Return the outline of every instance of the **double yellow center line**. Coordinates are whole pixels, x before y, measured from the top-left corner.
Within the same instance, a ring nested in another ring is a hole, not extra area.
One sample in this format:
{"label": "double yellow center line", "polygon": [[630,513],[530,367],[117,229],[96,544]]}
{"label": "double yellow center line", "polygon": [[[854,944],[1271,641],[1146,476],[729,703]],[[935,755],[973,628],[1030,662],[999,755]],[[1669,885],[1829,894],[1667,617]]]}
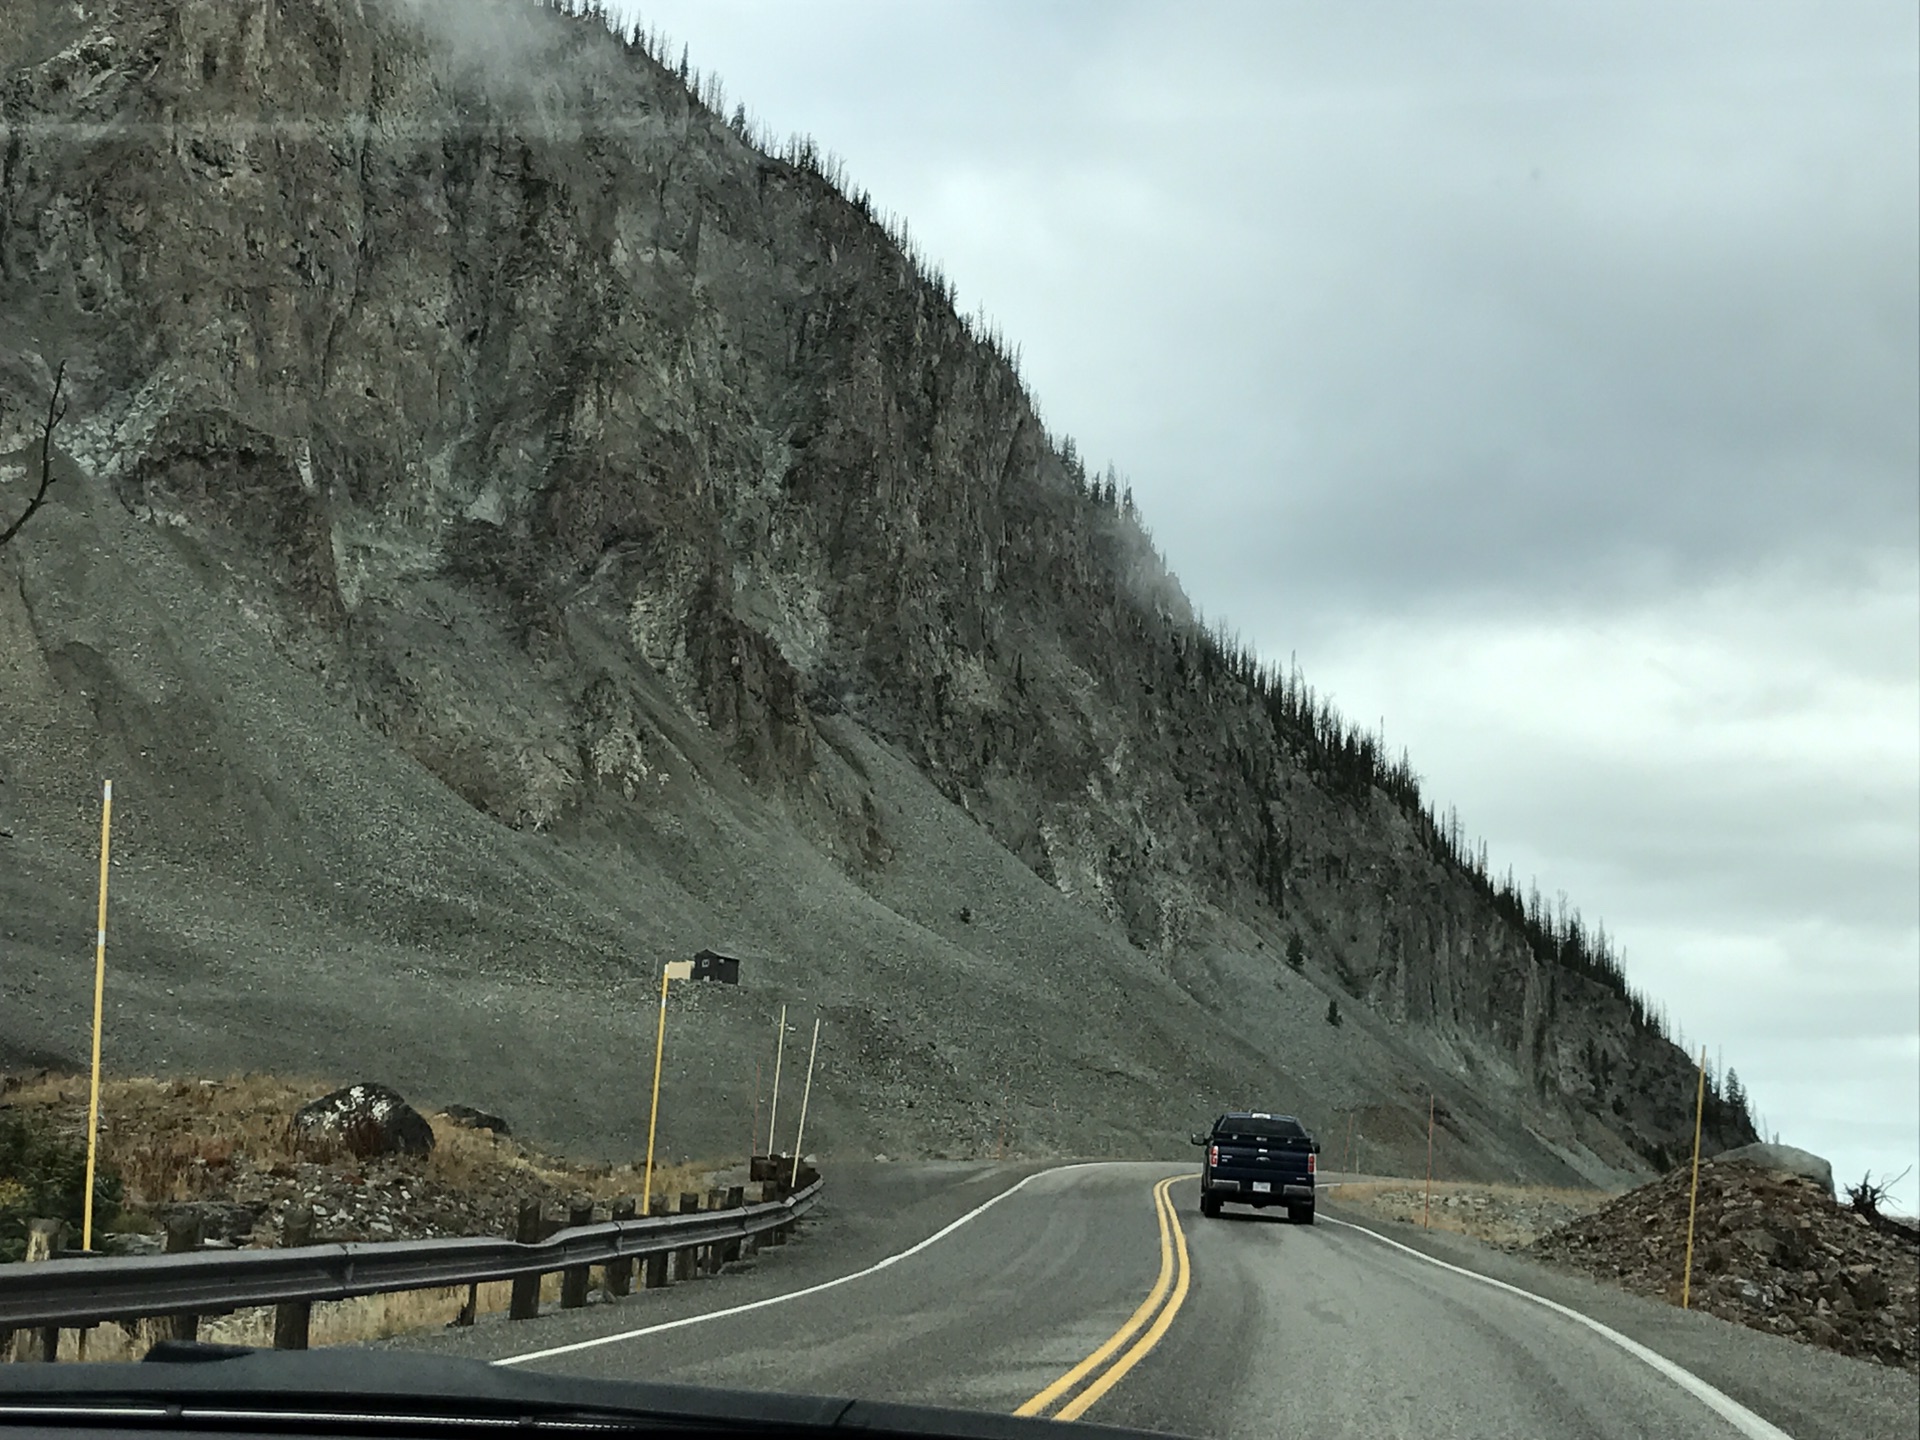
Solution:
{"label": "double yellow center line", "polygon": [[1172,1185],[1191,1176],[1179,1175],[1162,1180],[1154,1187],[1153,1198],[1158,1219],[1161,1263],[1157,1279],[1145,1300],[1119,1329],[1088,1356],[1017,1408],[1015,1415],[1041,1415],[1092,1377],[1079,1392],[1052,1414],[1056,1420],[1077,1420],[1158,1344],[1171,1325],[1189,1292],[1190,1272],[1186,1241],[1169,1194]]}

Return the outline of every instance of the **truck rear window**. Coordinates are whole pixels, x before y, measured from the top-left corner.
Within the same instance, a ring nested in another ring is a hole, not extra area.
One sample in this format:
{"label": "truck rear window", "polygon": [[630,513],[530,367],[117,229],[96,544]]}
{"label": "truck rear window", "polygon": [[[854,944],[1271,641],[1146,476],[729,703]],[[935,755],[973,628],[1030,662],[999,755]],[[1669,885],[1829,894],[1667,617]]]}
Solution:
{"label": "truck rear window", "polygon": [[1227,1117],[1217,1123],[1214,1133],[1215,1142],[1254,1144],[1273,1139],[1305,1139],[1305,1129],[1295,1121],[1282,1119],[1258,1119]]}

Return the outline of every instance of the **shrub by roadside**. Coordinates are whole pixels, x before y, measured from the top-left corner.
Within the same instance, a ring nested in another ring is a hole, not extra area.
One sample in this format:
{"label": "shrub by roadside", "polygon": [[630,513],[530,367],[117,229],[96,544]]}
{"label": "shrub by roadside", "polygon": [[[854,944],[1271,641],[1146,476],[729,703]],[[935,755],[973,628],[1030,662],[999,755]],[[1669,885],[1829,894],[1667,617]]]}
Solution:
{"label": "shrub by roadside", "polygon": [[[77,1144],[59,1133],[44,1116],[0,1108],[0,1263],[19,1261],[24,1251],[28,1224],[36,1218],[59,1219],[77,1229],[82,1221],[86,1183],[86,1155],[84,1142]],[[97,1170],[94,1187],[94,1219],[97,1228],[111,1224],[117,1213],[123,1189],[117,1176]]]}

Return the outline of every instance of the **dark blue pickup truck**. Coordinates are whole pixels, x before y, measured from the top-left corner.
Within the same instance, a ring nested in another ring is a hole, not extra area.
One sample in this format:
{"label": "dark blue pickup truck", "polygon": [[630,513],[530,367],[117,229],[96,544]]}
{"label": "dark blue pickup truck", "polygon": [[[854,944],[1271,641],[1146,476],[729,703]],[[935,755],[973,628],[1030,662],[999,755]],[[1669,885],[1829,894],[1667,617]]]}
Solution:
{"label": "dark blue pickup truck", "polygon": [[1196,1133],[1190,1138],[1206,1150],[1200,1179],[1202,1215],[1217,1217],[1223,1203],[1230,1202],[1256,1206],[1285,1205],[1293,1221],[1310,1224],[1314,1221],[1318,1144],[1295,1117],[1263,1112],[1237,1112],[1219,1116],[1210,1133]]}

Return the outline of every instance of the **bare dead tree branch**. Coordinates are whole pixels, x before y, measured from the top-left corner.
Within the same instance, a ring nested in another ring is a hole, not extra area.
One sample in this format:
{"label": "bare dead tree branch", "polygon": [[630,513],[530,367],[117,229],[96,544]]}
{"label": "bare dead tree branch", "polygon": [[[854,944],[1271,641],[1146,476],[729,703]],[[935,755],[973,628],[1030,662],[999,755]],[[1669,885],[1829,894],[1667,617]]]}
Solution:
{"label": "bare dead tree branch", "polygon": [[1882,1213],[1878,1206],[1913,1168],[1909,1167],[1896,1176],[1876,1183],[1868,1170],[1859,1184],[1844,1187],[1852,1209],[1873,1228],[1916,1245],[1920,1245],[1920,1231]]}
{"label": "bare dead tree branch", "polygon": [[0,548],[12,541],[45,501],[54,479],[51,463],[51,455],[54,432],[68,409],[62,399],[65,365],[64,360],[57,369],[40,440],[40,476],[37,491],[18,518],[0,534]]}

